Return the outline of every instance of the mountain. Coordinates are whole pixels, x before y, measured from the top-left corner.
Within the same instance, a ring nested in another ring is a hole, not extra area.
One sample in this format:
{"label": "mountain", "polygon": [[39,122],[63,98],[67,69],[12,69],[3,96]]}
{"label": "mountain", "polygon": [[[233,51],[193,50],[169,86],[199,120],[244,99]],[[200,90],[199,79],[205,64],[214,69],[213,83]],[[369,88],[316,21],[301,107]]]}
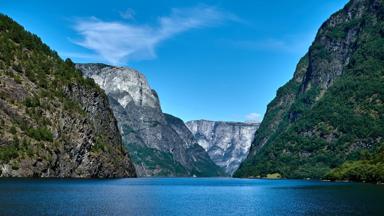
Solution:
{"label": "mountain", "polygon": [[137,171],[139,176],[213,176],[222,175],[222,171],[210,159],[207,153],[196,142],[182,120],[162,112],[158,95],[149,85],[144,75],[135,70],[124,67],[117,67],[101,64],[77,64],[77,68],[81,70],[85,76],[94,80],[108,94],[109,100],[123,137],[123,142],[131,154]]}
{"label": "mountain", "polygon": [[203,147],[208,153],[210,157],[215,163],[217,165],[225,170],[226,174],[231,176],[237,169],[242,161],[247,157],[255,133],[260,124],[256,123],[226,122],[219,122],[203,120],[192,121],[186,122],[187,127],[189,128],[199,145]]}
{"label": "mountain", "polygon": [[36,36],[26,31],[18,24],[6,16],[0,15],[0,130],[0,176],[5,177],[66,177],[85,178],[132,177],[136,176],[134,168],[127,154],[122,145],[122,140],[118,130],[117,123],[110,108],[105,93],[91,80],[83,78],[80,72],[76,70],[73,63],[69,60],[64,61]]}
{"label": "mountain", "polygon": [[266,115],[257,132],[248,157],[241,165],[235,176],[240,177],[261,177],[275,173],[288,178],[319,178],[342,179],[365,181],[384,181],[384,69],[384,2],[380,0],[351,0],[344,8],[333,15],[322,25],[316,37],[307,54],[301,59],[291,80],[277,91],[277,95],[268,106]]}
{"label": "mountain", "polygon": [[187,164],[188,170],[193,170],[192,174],[198,176],[224,176],[225,174],[223,170],[213,162],[205,150],[205,149],[200,146],[195,138],[184,122],[180,119],[169,114],[165,114],[166,120],[168,124],[179,136],[187,146],[187,154],[191,156],[187,158],[188,162]]}

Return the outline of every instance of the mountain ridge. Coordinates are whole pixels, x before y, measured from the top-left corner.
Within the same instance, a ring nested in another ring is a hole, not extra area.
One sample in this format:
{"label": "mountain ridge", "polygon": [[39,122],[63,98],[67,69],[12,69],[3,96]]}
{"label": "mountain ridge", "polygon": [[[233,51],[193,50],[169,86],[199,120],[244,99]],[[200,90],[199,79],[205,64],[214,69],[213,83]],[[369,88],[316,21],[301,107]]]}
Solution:
{"label": "mountain ridge", "polygon": [[199,120],[185,122],[187,126],[194,136],[199,145],[203,147],[210,157],[215,163],[226,171],[227,175],[231,176],[248,154],[249,149],[255,133],[260,124],[256,123],[234,122]]}
{"label": "mountain ridge", "polygon": [[345,179],[363,181],[383,181],[384,175],[379,172],[384,169],[381,161],[373,158],[380,157],[384,145],[382,141],[383,137],[383,81],[382,67],[384,62],[382,54],[383,46],[384,8],[383,1],[375,0],[351,0],[343,9],[335,13],[321,26],[316,37],[307,54],[300,60],[292,79],[278,90],[276,96],[268,106],[267,112],[256,135],[248,158],[244,161],[234,176],[239,177],[264,177],[269,174],[278,173],[287,178],[316,178]]}
{"label": "mountain ridge", "polygon": [[[190,133],[186,128],[183,121],[177,118],[164,113],[161,108],[159,98],[155,90],[150,87],[148,82],[143,74],[133,69],[126,67],[116,67],[103,64],[91,64],[77,64],[77,68],[81,70],[84,76],[94,79],[97,84],[107,92],[114,114],[118,121],[119,127],[122,134],[125,145],[133,156],[136,168],[140,176],[216,176],[222,174],[221,170],[210,159],[207,153],[198,146],[194,145],[195,141]],[[195,161],[197,157],[201,161]]]}
{"label": "mountain ridge", "polygon": [[0,14],[0,46],[1,50],[0,55],[0,148],[0,177],[47,177],[70,178],[102,178],[135,177],[136,173],[128,155],[122,147],[122,141],[118,130],[116,121],[110,108],[105,93],[90,80],[82,77],[80,72],[76,70],[71,60],[64,61],[35,35],[31,34],[10,18]]}

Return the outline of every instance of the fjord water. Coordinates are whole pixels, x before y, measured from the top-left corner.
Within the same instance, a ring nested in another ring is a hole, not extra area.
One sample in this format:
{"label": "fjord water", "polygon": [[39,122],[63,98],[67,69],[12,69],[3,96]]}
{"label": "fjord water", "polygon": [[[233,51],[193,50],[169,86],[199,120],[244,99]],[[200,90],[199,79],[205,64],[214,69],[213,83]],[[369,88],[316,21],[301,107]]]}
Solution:
{"label": "fjord water", "polygon": [[384,215],[384,185],[349,183],[335,183],[315,181],[287,180],[263,180],[216,178],[140,178],[138,179],[97,180],[20,179],[0,179],[0,215],[138,215],[142,216],[151,215],[218,215],[222,216],[229,215]]}

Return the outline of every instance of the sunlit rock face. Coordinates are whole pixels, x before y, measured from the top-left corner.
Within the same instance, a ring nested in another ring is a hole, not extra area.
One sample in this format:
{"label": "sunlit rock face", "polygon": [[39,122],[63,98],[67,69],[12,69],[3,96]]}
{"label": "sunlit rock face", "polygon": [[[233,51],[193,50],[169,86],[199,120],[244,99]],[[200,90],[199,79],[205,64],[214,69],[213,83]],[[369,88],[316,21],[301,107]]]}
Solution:
{"label": "sunlit rock face", "polygon": [[211,159],[219,166],[223,168],[228,175],[232,175],[236,171],[240,164],[247,156],[256,131],[259,126],[258,123],[225,122],[219,122],[202,120],[201,120],[187,122],[186,124],[198,142],[198,144],[204,148],[208,153]]}
{"label": "sunlit rock face", "polygon": [[137,71],[126,67],[117,67],[101,64],[77,64],[77,68],[87,77],[93,79],[108,95],[111,107],[117,120],[124,144],[131,154],[138,176],[216,176],[224,174],[219,167],[215,165],[203,148],[199,146],[190,131],[188,130],[183,121],[173,116],[165,114],[162,111],[157,93],[150,87],[144,75]]}
{"label": "sunlit rock face", "polygon": [[160,110],[159,100],[155,91],[151,89],[144,75],[133,69],[125,67],[117,67],[109,66],[101,64],[79,64],[77,67],[82,70],[85,76],[93,79],[107,94],[111,94],[120,104],[124,108],[131,102],[138,106],[150,107],[156,109]]}

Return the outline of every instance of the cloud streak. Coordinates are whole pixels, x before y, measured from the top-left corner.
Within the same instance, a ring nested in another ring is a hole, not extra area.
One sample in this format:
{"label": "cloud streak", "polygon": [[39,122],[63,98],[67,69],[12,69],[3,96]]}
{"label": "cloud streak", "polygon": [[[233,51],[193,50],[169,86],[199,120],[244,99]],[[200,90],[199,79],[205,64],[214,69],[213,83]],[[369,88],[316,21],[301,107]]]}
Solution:
{"label": "cloud streak", "polygon": [[257,113],[251,113],[247,115],[246,116],[246,122],[259,123],[261,122],[263,118],[261,114]]}
{"label": "cloud streak", "polygon": [[308,49],[314,38],[313,34],[302,34],[300,35],[295,35],[287,36],[280,38],[270,38],[258,40],[240,40],[224,41],[237,48],[253,50],[262,51],[285,53],[301,54]]}
{"label": "cloud streak", "polygon": [[169,16],[159,17],[155,25],[137,25],[126,22],[112,22],[104,21],[95,17],[83,19],[76,19],[74,28],[81,37],[80,40],[72,41],[76,44],[93,51],[110,63],[115,64],[120,64],[132,60],[137,60],[152,59],[156,57],[156,47],[161,43],[179,34],[193,29],[209,27],[217,25],[229,20],[237,20],[236,16],[218,9],[219,8],[203,5],[190,8],[181,9],[173,8]]}
{"label": "cloud streak", "polygon": [[135,16],[135,11],[133,9],[129,8],[123,12],[121,12],[119,13],[122,18],[125,19],[129,20],[133,20]]}

